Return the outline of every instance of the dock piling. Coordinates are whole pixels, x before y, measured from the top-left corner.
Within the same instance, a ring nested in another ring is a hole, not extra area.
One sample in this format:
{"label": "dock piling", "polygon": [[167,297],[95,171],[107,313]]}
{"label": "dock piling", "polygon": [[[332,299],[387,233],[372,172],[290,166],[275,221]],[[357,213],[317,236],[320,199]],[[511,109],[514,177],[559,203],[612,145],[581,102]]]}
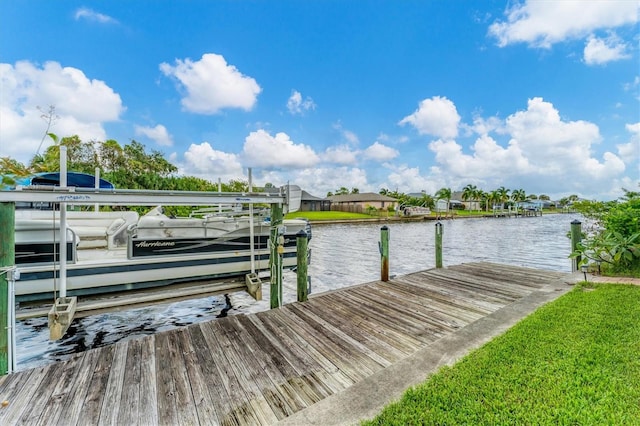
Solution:
{"label": "dock piling", "polygon": [[15,202],[2,202],[0,205],[0,375],[5,375],[9,370],[9,334],[8,332],[13,325],[8,323],[9,301],[9,288],[8,275],[9,269],[14,267],[15,263]]}
{"label": "dock piling", "polygon": [[303,229],[296,234],[297,254],[297,265],[296,269],[297,277],[297,301],[302,302],[307,301],[308,297],[308,289],[307,268],[308,262],[307,241],[307,234]]}
{"label": "dock piling", "polygon": [[443,268],[442,257],[442,245],[443,225],[439,220],[435,225],[435,258],[436,268]]}
{"label": "dock piling", "polygon": [[281,204],[273,204],[271,208],[270,252],[270,308],[272,309],[281,307],[283,305],[282,296],[282,254],[284,250],[283,231],[282,227],[283,217],[283,208]]}
{"label": "dock piling", "polygon": [[385,281],[385,282],[389,280],[389,229],[386,225],[381,228],[381,239],[379,243],[379,248],[381,256],[381,281]]}
{"label": "dock piling", "polygon": [[[582,232],[581,227],[581,222],[576,219],[571,222],[571,250],[573,254],[578,248],[578,245],[581,241],[582,237],[581,232]],[[580,270],[579,266],[581,262],[581,257],[579,255],[572,259],[572,272],[576,272]]]}

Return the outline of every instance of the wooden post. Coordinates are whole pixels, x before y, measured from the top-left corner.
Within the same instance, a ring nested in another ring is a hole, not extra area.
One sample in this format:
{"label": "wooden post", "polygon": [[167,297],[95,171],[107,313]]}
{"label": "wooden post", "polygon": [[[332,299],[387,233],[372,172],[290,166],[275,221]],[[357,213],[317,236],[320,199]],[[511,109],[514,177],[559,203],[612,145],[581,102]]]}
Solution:
{"label": "wooden post", "polygon": [[15,203],[11,202],[2,202],[0,205],[0,268],[2,268],[2,273],[0,273],[0,375],[6,375],[9,370],[9,340],[8,327],[15,325],[8,323],[9,302],[8,289],[8,278],[4,268],[9,268],[15,266]]}
{"label": "wooden post", "polygon": [[281,204],[273,204],[271,208],[270,250],[270,305],[271,309],[282,306],[282,255],[284,251],[283,240],[283,236],[281,232],[283,217],[283,209]]}
{"label": "wooden post", "polygon": [[307,241],[308,243],[307,234],[303,229],[296,234],[297,262],[297,299],[300,303],[308,300],[308,289],[307,268],[308,264]]}
{"label": "wooden post", "polygon": [[438,221],[435,225],[435,258],[436,268],[443,268],[442,257],[442,243],[443,227],[442,223]]}
{"label": "wooden post", "polygon": [[[578,243],[580,243],[582,238],[581,229],[581,222],[577,220],[571,221],[571,249],[572,253],[576,251],[578,247]],[[579,266],[581,261],[581,256],[578,256],[572,259],[572,272],[576,272],[580,270]]]}
{"label": "wooden post", "polygon": [[381,240],[379,246],[381,257],[381,281],[385,281],[385,282],[389,280],[389,229],[386,225],[381,228]]}

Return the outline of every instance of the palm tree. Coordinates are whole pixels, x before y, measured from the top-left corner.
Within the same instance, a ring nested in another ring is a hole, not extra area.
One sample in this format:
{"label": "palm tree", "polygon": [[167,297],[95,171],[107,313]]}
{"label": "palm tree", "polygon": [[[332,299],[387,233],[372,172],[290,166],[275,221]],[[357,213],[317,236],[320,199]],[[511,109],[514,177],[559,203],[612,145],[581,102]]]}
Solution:
{"label": "palm tree", "polygon": [[495,208],[495,206],[499,201],[500,203],[501,198],[500,194],[498,190],[494,190],[489,193],[487,199],[487,204],[491,203],[492,204],[492,208]]}
{"label": "palm tree", "polygon": [[463,188],[462,195],[463,202],[464,201],[477,201],[478,189],[475,185],[469,184]]}
{"label": "palm tree", "polygon": [[480,189],[479,188],[477,198],[483,203],[485,207],[485,211],[488,212],[489,202],[489,193],[486,192]]}
{"label": "palm tree", "polygon": [[435,195],[437,199],[445,199],[447,202],[446,209],[447,213],[449,210],[449,206],[451,198],[452,192],[450,188],[445,188],[443,187],[436,192]]}
{"label": "palm tree", "polygon": [[516,215],[518,212],[518,203],[526,200],[526,194],[524,190],[522,189],[517,189],[512,191],[511,198],[514,202],[516,207]]}
{"label": "palm tree", "polygon": [[502,207],[504,207],[504,203],[509,200],[509,194],[510,190],[505,188],[506,187],[502,186],[496,190],[498,197],[498,198],[497,202],[502,203]]}

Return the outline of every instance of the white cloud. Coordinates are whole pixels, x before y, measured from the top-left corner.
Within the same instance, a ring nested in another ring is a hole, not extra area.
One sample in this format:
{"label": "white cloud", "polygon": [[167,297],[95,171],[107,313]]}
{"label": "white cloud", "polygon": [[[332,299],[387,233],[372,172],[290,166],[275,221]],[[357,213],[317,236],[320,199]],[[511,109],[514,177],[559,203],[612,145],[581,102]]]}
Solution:
{"label": "white cloud", "polygon": [[364,150],[363,154],[364,158],[374,160],[380,162],[387,161],[397,157],[400,153],[395,149],[391,148],[376,141],[374,143]]}
{"label": "white cloud", "polygon": [[584,60],[587,65],[598,65],[631,57],[626,51],[628,47],[617,37],[613,35],[605,39],[601,39],[594,36],[589,37],[584,49]]}
{"label": "white cloud", "polygon": [[627,131],[631,133],[631,137],[629,142],[624,144],[617,144],[618,153],[625,163],[636,169],[634,170],[638,173],[638,177],[640,180],[640,122],[632,124],[627,124],[626,127]]}
{"label": "white cloud", "polygon": [[640,86],[640,76],[636,76],[633,81],[634,82],[627,83],[623,85],[623,89],[626,91],[629,91],[634,90],[638,87]]}
{"label": "white cloud", "polygon": [[298,185],[306,191],[315,196],[321,197],[325,197],[328,192],[333,192],[337,189],[344,186],[349,189],[353,188],[357,188],[362,192],[377,192],[377,188],[368,181],[366,170],[352,167],[340,166],[342,167],[316,167],[297,170],[292,170],[285,173],[281,171],[269,171],[261,175],[260,179],[265,182],[270,182],[278,186],[282,185],[288,182]]}
{"label": "white cloud", "polygon": [[316,105],[310,97],[303,100],[300,92],[293,90],[292,94],[287,102],[287,108],[290,114],[295,115],[301,115],[305,112],[309,110],[315,110]]}
{"label": "white cloud", "polygon": [[79,20],[84,19],[89,21],[93,21],[105,24],[115,24],[119,22],[117,20],[109,16],[92,10],[88,8],[80,8],[76,10],[74,16],[75,20]]}
{"label": "white cloud", "polygon": [[137,136],[141,135],[146,137],[152,140],[161,146],[172,146],[173,144],[172,136],[168,132],[164,125],[157,125],[154,127],[142,126],[136,125],[134,129]]}
{"label": "white cloud", "polygon": [[248,111],[252,109],[256,103],[258,95],[262,90],[254,79],[244,75],[234,65],[228,65],[224,57],[220,55],[210,53],[205,55],[198,61],[176,59],[176,65],[172,66],[167,63],[160,64],[160,69],[166,76],[175,78],[179,83],[179,88],[184,89],[186,93],[181,102],[186,111],[203,114],[215,114],[226,108],[238,108]]}
{"label": "white cloud", "polygon": [[228,182],[232,179],[241,179],[243,176],[243,168],[239,160],[238,155],[215,150],[207,141],[200,144],[192,144],[184,154],[184,163],[180,165],[180,173],[190,176],[196,176],[216,183],[219,178],[224,182]]}
{"label": "white cloud", "polygon": [[517,3],[505,12],[507,18],[506,22],[498,21],[489,27],[489,34],[497,38],[499,46],[503,47],[510,44],[524,42],[534,47],[549,48],[554,44],[569,39],[577,39],[585,37],[596,30],[613,28],[638,22],[639,3],[635,1],[621,0],[588,0],[536,1],[528,0],[522,3]]}
{"label": "white cloud", "polygon": [[336,164],[347,165],[351,165],[356,164],[359,151],[353,150],[347,145],[339,145],[327,148],[321,157],[322,161],[327,163]]}
{"label": "white cloud", "polygon": [[482,135],[486,135],[494,131],[499,133],[503,133],[503,121],[496,117],[490,117],[486,119],[480,116],[476,116],[473,120],[473,124],[470,126],[468,126],[471,131],[477,134]]}
{"label": "white cloud", "polygon": [[506,128],[512,138],[511,142],[518,145],[527,159],[533,164],[541,174],[559,175],[574,171],[581,173],[583,166],[590,157],[590,150],[592,145],[600,142],[601,138],[598,128],[595,124],[579,120],[567,122],[562,121],[558,112],[551,103],[545,101],[541,98],[533,98],[528,101],[528,107],[526,111],[520,111],[508,117],[506,121]]}
{"label": "white cloud", "polygon": [[358,145],[359,143],[359,139],[357,135],[353,132],[344,128],[341,122],[338,122],[333,124],[333,128],[339,132],[342,138],[346,140],[349,143],[353,145]]}
{"label": "white cloud", "polygon": [[462,145],[453,139],[440,139],[429,143],[429,149],[434,152],[438,167],[431,171],[433,176],[445,176],[450,186],[461,186],[471,181],[500,186],[508,181],[534,192],[576,192],[585,182],[589,182],[588,190],[598,194],[610,190],[611,181],[622,177],[626,166],[621,158],[610,152],[603,153],[601,159],[595,158],[591,152],[601,139],[597,125],[583,121],[564,121],[552,104],[539,98],[529,100],[527,109],[510,115],[499,128],[510,138],[506,146],[500,144],[488,134],[481,134],[470,147],[470,153],[465,153]]}
{"label": "white cloud", "polygon": [[443,138],[453,138],[457,136],[460,117],[454,103],[445,97],[435,96],[433,98],[425,99],[419,103],[419,107],[414,113],[402,119],[398,124],[401,125],[409,124],[416,128],[420,134],[428,134]]}
{"label": "white cloud", "polygon": [[[42,118],[42,111],[48,111],[49,106],[53,106],[57,117],[49,131],[61,137],[77,135],[83,140],[106,140],[106,133],[103,127],[104,123],[119,120],[121,114],[125,111],[120,96],[103,81],[88,78],[82,71],[71,67],[62,67],[58,62],[48,62],[41,68],[27,61],[20,61],[13,65],[4,63],[0,65],[2,93],[0,103],[0,156],[9,156],[21,162],[27,162],[36,153],[48,124]],[[41,152],[51,143],[47,137]]]}
{"label": "white cloud", "polygon": [[383,185],[392,190],[397,190],[401,192],[415,192],[424,191],[428,194],[433,195],[441,186],[437,181],[430,177],[426,177],[421,174],[419,167],[411,168],[404,165],[399,167],[388,175],[388,185]]}
{"label": "white cloud", "polygon": [[298,168],[311,167],[319,162],[319,158],[312,148],[303,144],[295,144],[286,133],[281,132],[273,136],[263,129],[251,133],[246,137],[242,153],[242,157],[247,166],[253,167],[272,168]]}

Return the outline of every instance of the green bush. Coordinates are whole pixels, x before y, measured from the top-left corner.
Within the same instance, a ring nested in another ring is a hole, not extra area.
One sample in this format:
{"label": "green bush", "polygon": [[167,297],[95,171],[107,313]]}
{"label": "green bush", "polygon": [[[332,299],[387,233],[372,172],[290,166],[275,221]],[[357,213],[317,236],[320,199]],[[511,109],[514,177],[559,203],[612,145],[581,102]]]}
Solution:
{"label": "green bush", "polygon": [[617,275],[621,274],[640,275],[640,194],[624,190],[626,195],[624,201],[607,203],[597,202],[582,202],[577,204],[576,208],[587,217],[595,221],[598,228],[578,244],[578,249],[570,256],[574,257],[581,256],[583,264],[595,261],[602,266],[605,272]]}

